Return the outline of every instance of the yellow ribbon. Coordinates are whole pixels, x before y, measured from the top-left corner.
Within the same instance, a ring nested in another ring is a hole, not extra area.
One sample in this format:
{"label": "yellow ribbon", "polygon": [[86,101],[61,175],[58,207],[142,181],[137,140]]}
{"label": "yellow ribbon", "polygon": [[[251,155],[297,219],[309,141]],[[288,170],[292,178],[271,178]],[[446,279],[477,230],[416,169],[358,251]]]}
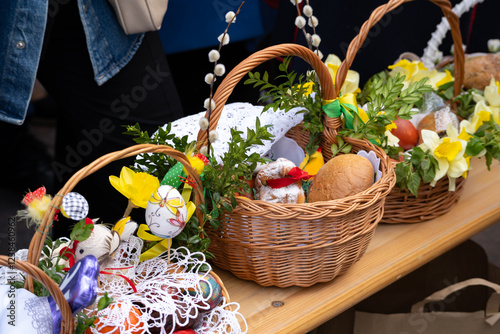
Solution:
{"label": "yellow ribbon", "polygon": [[149,233],[150,230],[146,224],[141,224],[137,232],[137,236],[142,239],[148,241],[161,241],[154,246],[141,254],[140,258],[140,262],[156,257],[166,251],[171,247],[172,241],[171,239],[166,239],[158,237],[151,233]]}
{"label": "yellow ribbon", "polygon": [[117,232],[120,236],[123,233],[126,223],[132,218],[129,216],[121,219],[116,223],[112,229],[113,230]]}

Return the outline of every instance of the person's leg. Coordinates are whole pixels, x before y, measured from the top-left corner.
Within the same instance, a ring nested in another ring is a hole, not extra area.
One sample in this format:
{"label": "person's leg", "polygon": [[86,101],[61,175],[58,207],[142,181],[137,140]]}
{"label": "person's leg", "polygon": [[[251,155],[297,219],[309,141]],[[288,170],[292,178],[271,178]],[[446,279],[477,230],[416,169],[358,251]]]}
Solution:
{"label": "person's leg", "polygon": [[[134,58],[117,75],[101,86],[96,84],[88,53],[83,29],[75,2],[71,2],[61,7],[52,27],[46,50],[40,66],[39,79],[59,106],[56,146],[56,161],[53,165],[58,189],[79,169],[105,154],[134,145],[132,138],[122,134],[125,130],[122,125],[139,123],[142,129],[152,133],[160,126],[183,116],[180,103],[157,32],[147,33]],[[114,223],[121,217],[127,204],[126,199],[111,186],[108,180],[109,175],[119,175],[122,166],[132,165],[134,158],[128,158],[111,164],[80,182],[75,190],[85,196],[89,202],[91,219],[99,217],[106,223]],[[53,235],[57,237],[67,233],[67,227],[60,223],[55,226]]]}

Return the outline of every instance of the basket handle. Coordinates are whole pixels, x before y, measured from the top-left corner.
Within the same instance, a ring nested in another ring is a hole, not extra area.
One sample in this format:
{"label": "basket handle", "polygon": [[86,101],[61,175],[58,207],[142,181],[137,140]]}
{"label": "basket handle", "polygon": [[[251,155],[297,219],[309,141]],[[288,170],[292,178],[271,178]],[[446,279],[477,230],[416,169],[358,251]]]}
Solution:
{"label": "basket handle", "polygon": [[[204,200],[200,177],[190,163],[185,155],[169,146],[163,145],[142,144],[129,147],[120,151],[110,153],[99,158],[77,172],[69,179],[60,191],[56,194],[52,200],[48,210],[44,214],[41,224],[35,233],[31,241],[29,246],[27,262],[37,266],[47,234],[52,224],[53,217],[61,205],[63,197],[73,189],[77,185],[79,181],[97,171],[112,162],[118,160],[144,153],[164,153],[175,159],[182,164],[193,178],[195,182],[198,186],[193,188],[195,196],[196,213],[201,225],[203,221],[203,214],[199,209],[199,204],[204,202]],[[33,292],[33,280],[29,276],[26,282],[26,287],[29,291]]]}
{"label": "basket handle", "polygon": [[0,255],[0,265],[9,267],[11,266],[28,274],[30,278],[34,278],[41,283],[48,290],[61,311],[62,321],[60,334],[70,334],[74,333],[74,325],[72,315],[72,311],[68,303],[58,285],[42,270],[35,265],[25,261],[18,260],[12,261],[12,259],[4,255]]}
{"label": "basket handle", "polygon": [[[351,42],[348,48],[345,59],[341,64],[336,75],[335,94],[338,95],[341,87],[346,78],[348,70],[351,66],[356,54],[362,46],[371,28],[387,13],[398,7],[402,4],[414,0],[389,0],[387,3],[376,8],[372,13],[369,18],[362,26],[359,33]],[[462,37],[461,35],[458,16],[453,12],[451,3],[447,0],[428,0],[440,7],[444,15],[447,19],[450,25],[454,46],[455,75],[454,90],[454,96],[459,95],[464,79],[464,51],[462,47]]]}
{"label": "basket handle", "polygon": [[[318,75],[322,91],[323,100],[332,100],[337,97],[333,88],[333,82],[327,67],[314,52],[303,46],[296,44],[279,44],[281,45],[272,46],[256,52],[251,55],[241,62],[226,76],[217,89],[212,99],[216,104],[215,109],[211,112],[209,117],[208,110],[205,115],[209,120],[209,130],[215,130],[221,116],[222,110],[237,83],[252,69],[266,61],[281,56],[297,56],[303,59],[311,65]],[[198,150],[207,139],[207,130],[198,132]]]}

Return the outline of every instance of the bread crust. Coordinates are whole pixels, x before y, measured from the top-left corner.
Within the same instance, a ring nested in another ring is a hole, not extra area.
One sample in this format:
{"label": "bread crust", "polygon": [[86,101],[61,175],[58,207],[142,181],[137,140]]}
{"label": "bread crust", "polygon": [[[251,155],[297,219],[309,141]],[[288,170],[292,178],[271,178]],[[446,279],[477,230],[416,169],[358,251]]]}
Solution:
{"label": "bread crust", "polygon": [[312,183],[309,189],[308,202],[326,201],[338,199],[353,195],[363,191],[370,187],[374,181],[374,172],[372,164],[367,158],[354,154],[344,154],[336,156],[327,162],[318,172],[314,178]]}
{"label": "bread crust", "polygon": [[496,80],[500,80],[500,53],[493,54],[489,54],[478,56],[467,57],[464,64],[464,87],[467,89],[473,88],[483,90],[489,85],[492,75]]}

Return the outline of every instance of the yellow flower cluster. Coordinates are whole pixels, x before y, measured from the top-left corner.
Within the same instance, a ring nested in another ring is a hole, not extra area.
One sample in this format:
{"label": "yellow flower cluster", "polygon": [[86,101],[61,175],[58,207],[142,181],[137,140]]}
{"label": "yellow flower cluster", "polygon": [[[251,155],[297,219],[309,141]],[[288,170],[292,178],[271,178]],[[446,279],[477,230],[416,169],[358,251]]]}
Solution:
{"label": "yellow flower cluster", "polygon": [[[468,142],[472,136],[483,123],[488,121],[493,117],[494,121],[500,125],[499,119],[500,103],[500,84],[492,78],[490,84],[485,88],[484,97],[477,94],[474,97],[477,103],[474,111],[471,115],[468,120],[462,120],[458,129],[454,128],[451,124],[448,124],[447,131],[447,137],[441,139],[434,131],[422,130],[422,134],[423,144],[420,145],[423,150],[428,149],[437,160],[439,164],[439,168],[434,179],[431,183],[432,186],[443,176],[447,175],[450,181],[450,189],[452,192],[455,188],[455,179],[461,176],[466,177],[470,164],[470,156],[465,155],[465,150]],[[484,151],[475,156],[479,157],[487,153]]]}
{"label": "yellow flower cluster", "polygon": [[405,75],[404,85],[403,89],[407,88],[414,82],[418,82],[424,78],[428,78],[426,84],[430,85],[434,88],[432,89],[436,89],[440,86],[450,82],[454,80],[453,76],[451,75],[450,71],[446,70],[444,72],[436,70],[437,69],[430,70],[425,67],[422,62],[418,61],[409,61],[405,59],[402,59],[395,64],[388,67],[391,71],[389,73],[393,78],[398,72],[401,76]]}

